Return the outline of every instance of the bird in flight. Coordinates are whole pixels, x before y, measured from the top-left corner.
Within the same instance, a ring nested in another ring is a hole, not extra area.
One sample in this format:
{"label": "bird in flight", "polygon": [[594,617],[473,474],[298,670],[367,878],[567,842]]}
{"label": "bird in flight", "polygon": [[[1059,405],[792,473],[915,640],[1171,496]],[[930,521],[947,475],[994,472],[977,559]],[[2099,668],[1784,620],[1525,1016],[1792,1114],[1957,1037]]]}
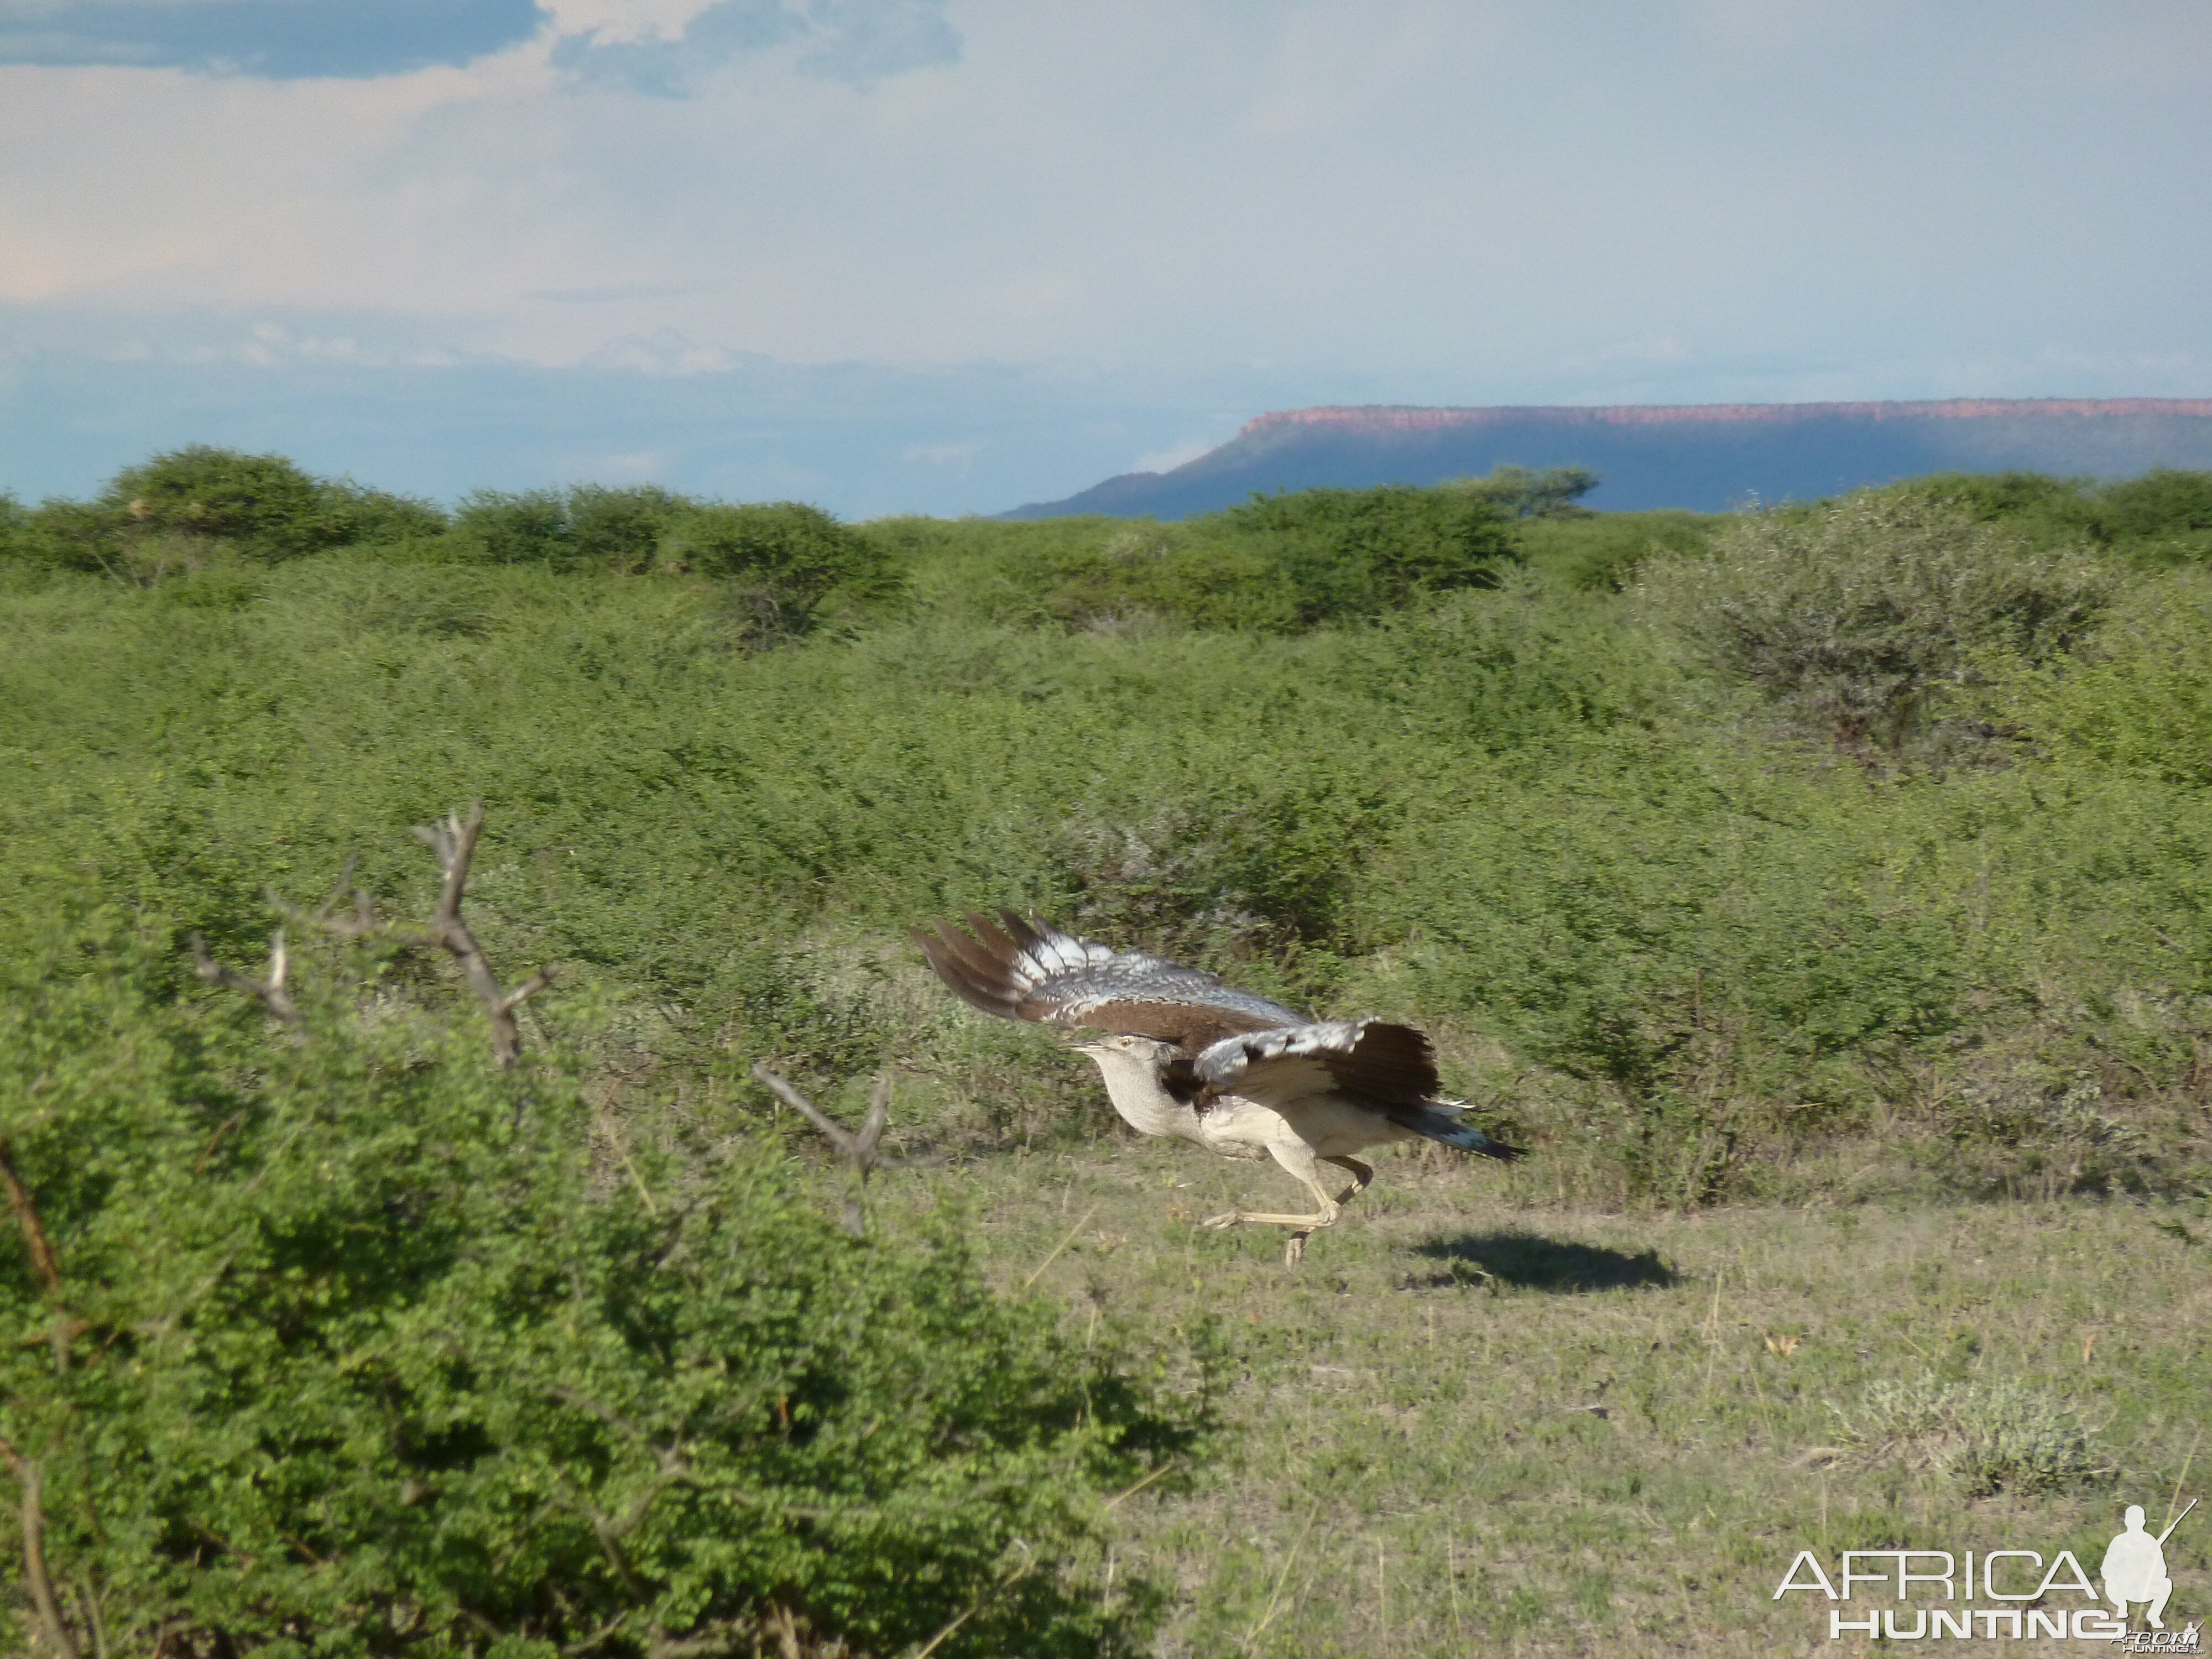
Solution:
{"label": "bird in flight", "polygon": [[[1369,1184],[1374,1170],[1352,1155],[1372,1146],[1419,1137],[1502,1161],[1523,1155],[1464,1120],[1467,1103],[1442,1095],[1432,1045],[1414,1028],[1371,1018],[1316,1022],[1267,999],[1224,985],[1216,975],[1139,952],[1117,951],[1003,910],[996,920],[977,913],[913,935],[932,969],[955,994],[990,1015],[1104,1033],[1072,1045],[1097,1064],[1115,1112],[1140,1133],[1180,1138],[1232,1158],[1273,1158],[1312,1194],[1312,1213],[1224,1212],[1201,1224],[1222,1229],[1249,1222],[1291,1227],[1285,1261],[1298,1263],[1310,1232],[1334,1224],[1342,1206]],[[1324,1162],[1350,1173],[1352,1183],[1333,1199],[1321,1181]]]}

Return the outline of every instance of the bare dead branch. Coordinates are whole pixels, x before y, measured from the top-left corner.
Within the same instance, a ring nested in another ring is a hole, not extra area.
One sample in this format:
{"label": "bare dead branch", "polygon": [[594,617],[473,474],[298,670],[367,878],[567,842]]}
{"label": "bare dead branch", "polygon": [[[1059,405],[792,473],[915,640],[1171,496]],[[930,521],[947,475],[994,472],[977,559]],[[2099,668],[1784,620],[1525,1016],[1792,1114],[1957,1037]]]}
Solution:
{"label": "bare dead branch", "polygon": [[879,1073],[872,1091],[869,1107],[860,1132],[848,1132],[831,1120],[799,1091],[759,1061],[751,1066],[750,1076],[795,1110],[829,1140],[855,1176],[854,1186],[847,1197],[840,1223],[856,1237],[865,1233],[865,1216],[861,1200],[867,1177],[876,1170],[910,1167],[910,1162],[881,1153],[878,1146],[888,1125],[893,1079],[888,1071]]}
{"label": "bare dead branch", "polygon": [[80,1649],[63,1620],[45,1559],[41,1473],[38,1464],[23,1455],[11,1443],[0,1437],[0,1462],[21,1486],[20,1528],[22,1539],[25,1577],[39,1620],[49,1644],[62,1659],[80,1659]]}
{"label": "bare dead branch", "polygon": [[[418,933],[380,921],[370,893],[352,883],[356,860],[349,854],[331,896],[313,912],[289,902],[271,889],[267,893],[271,907],[298,925],[347,942],[381,933],[443,948],[452,955],[490,1018],[495,1056],[503,1070],[513,1066],[520,1056],[520,1034],[514,1011],[554,981],[554,969],[542,968],[511,992],[504,989],[461,913],[467,880],[484,818],[483,802],[477,801],[465,817],[451,812],[442,823],[416,827],[415,833],[439,858],[443,878],[438,903],[427,929]],[[271,986],[282,992],[281,956],[269,986],[258,985],[208,961],[196,939],[202,975],[257,998],[278,1013],[269,994]],[[350,911],[343,908],[350,893]]]}
{"label": "bare dead branch", "polygon": [[862,1177],[879,1167],[899,1167],[900,1160],[880,1155],[876,1148],[887,1125],[891,1083],[888,1073],[879,1076],[872,1094],[870,1107],[859,1134],[847,1131],[825,1115],[793,1085],[758,1061],[750,1067],[750,1076],[795,1110],[826,1138],[854,1170]]}
{"label": "bare dead branch", "polygon": [[555,976],[552,969],[540,969],[521,985],[505,997],[503,1006],[510,1011],[519,1006],[531,997],[550,985]]}
{"label": "bare dead branch", "polygon": [[504,991],[482,949],[462,918],[461,910],[468,875],[484,817],[482,801],[473,803],[466,818],[451,813],[442,823],[416,827],[415,833],[438,856],[445,876],[440,899],[426,938],[451,953],[491,1019],[495,1053],[502,1069],[513,1067],[520,1053],[520,1027],[514,1012],[524,1001],[552,982],[554,969],[541,969],[514,991]]}
{"label": "bare dead branch", "polygon": [[289,967],[289,955],[281,927],[272,934],[267,979],[258,981],[214,959],[208,951],[204,936],[196,932],[190,937],[198,976],[258,1002],[271,1017],[294,1031],[304,1034],[304,1022],[285,985]]}
{"label": "bare dead branch", "polygon": [[888,1071],[879,1073],[871,1091],[870,1103],[859,1134],[854,1140],[855,1164],[864,1179],[868,1171],[883,1161],[877,1150],[888,1125],[889,1108],[893,1088],[891,1075]]}
{"label": "bare dead branch", "polygon": [[73,1341],[90,1328],[88,1321],[69,1314],[62,1305],[62,1284],[51,1241],[29,1190],[15,1166],[11,1146],[0,1137],[0,1186],[4,1188],[34,1270],[46,1297],[55,1307],[55,1320],[44,1340],[52,1348],[57,1370],[68,1370]]}
{"label": "bare dead branch", "polygon": [[7,1140],[0,1138],[0,1185],[4,1185],[11,1211],[22,1234],[34,1271],[48,1297],[58,1297],[62,1290],[58,1265],[48,1236],[28,1190],[15,1165],[11,1147]]}

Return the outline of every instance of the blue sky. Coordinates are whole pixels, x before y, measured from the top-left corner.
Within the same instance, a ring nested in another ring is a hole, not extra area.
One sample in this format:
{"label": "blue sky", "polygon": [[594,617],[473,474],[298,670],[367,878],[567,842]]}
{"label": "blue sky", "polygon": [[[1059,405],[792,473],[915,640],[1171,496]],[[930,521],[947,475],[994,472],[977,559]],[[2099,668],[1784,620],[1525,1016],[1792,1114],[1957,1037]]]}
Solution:
{"label": "blue sky", "polygon": [[845,513],[992,511],[1189,457],[1263,410],[1319,403],[1659,403],[1972,395],[2212,396],[2212,9],[2196,0],[1117,0],[1109,7],[1009,0],[0,0],[0,489],[80,495],[153,449],[197,441],[283,450],[316,470],[449,498],[472,487],[643,479],[737,497],[799,495]]}

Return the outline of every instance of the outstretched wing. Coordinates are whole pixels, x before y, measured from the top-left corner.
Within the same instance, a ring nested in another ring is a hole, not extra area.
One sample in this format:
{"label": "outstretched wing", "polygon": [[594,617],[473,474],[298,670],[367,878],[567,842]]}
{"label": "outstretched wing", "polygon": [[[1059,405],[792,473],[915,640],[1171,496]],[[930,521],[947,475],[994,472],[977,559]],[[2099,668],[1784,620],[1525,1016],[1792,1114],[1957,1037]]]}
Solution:
{"label": "outstretched wing", "polygon": [[1412,1027],[1371,1019],[1346,1022],[1322,1022],[1228,1036],[1210,1044],[1190,1063],[1189,1073],[1205,1092],[1233,1095],[1273,1107],[1316,1094],[1342,1093],[1378,1108],[1426,1108],[1436,1103],[1440,1085],[1433,1048],[1425,1035]]}
{"label": "outstretched wing", "polygon": [[948,921],[913,936],[932,967],[946,986],[973,1006],[999,1017],[1142,1036],[1176,1043],[1193,1054],[1230,1035],[1301,1024],[1302,1015],[1266,999],[1228,987],[1214,975],[1138,952],[1120,951],[1001,910],[998,921],[977,913],[966,917],[967,932]]}

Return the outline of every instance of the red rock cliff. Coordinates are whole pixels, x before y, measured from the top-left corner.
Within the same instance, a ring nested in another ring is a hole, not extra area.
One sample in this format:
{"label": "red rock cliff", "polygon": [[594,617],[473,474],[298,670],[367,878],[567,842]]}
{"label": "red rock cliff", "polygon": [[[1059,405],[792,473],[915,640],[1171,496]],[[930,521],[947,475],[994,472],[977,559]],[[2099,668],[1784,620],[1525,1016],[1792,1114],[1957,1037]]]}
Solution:
{"label": "red rock cliff", "polygon": [[2212,399],[1983,399],[1656,406],[1504,406],[1470,408],[1402,406],[1322,406],[1264,414],[1246,423],[1238,436],[1255,436],[1284,427],[1324,427],[1352,433],[1474,428],[1537,421],[1556,425],[1622,427],[1711,423],[1790,423],[1825,418],[1887,419],[1962,419],[2048,415],[2077,416],[2155,415],[2212,416]]}

